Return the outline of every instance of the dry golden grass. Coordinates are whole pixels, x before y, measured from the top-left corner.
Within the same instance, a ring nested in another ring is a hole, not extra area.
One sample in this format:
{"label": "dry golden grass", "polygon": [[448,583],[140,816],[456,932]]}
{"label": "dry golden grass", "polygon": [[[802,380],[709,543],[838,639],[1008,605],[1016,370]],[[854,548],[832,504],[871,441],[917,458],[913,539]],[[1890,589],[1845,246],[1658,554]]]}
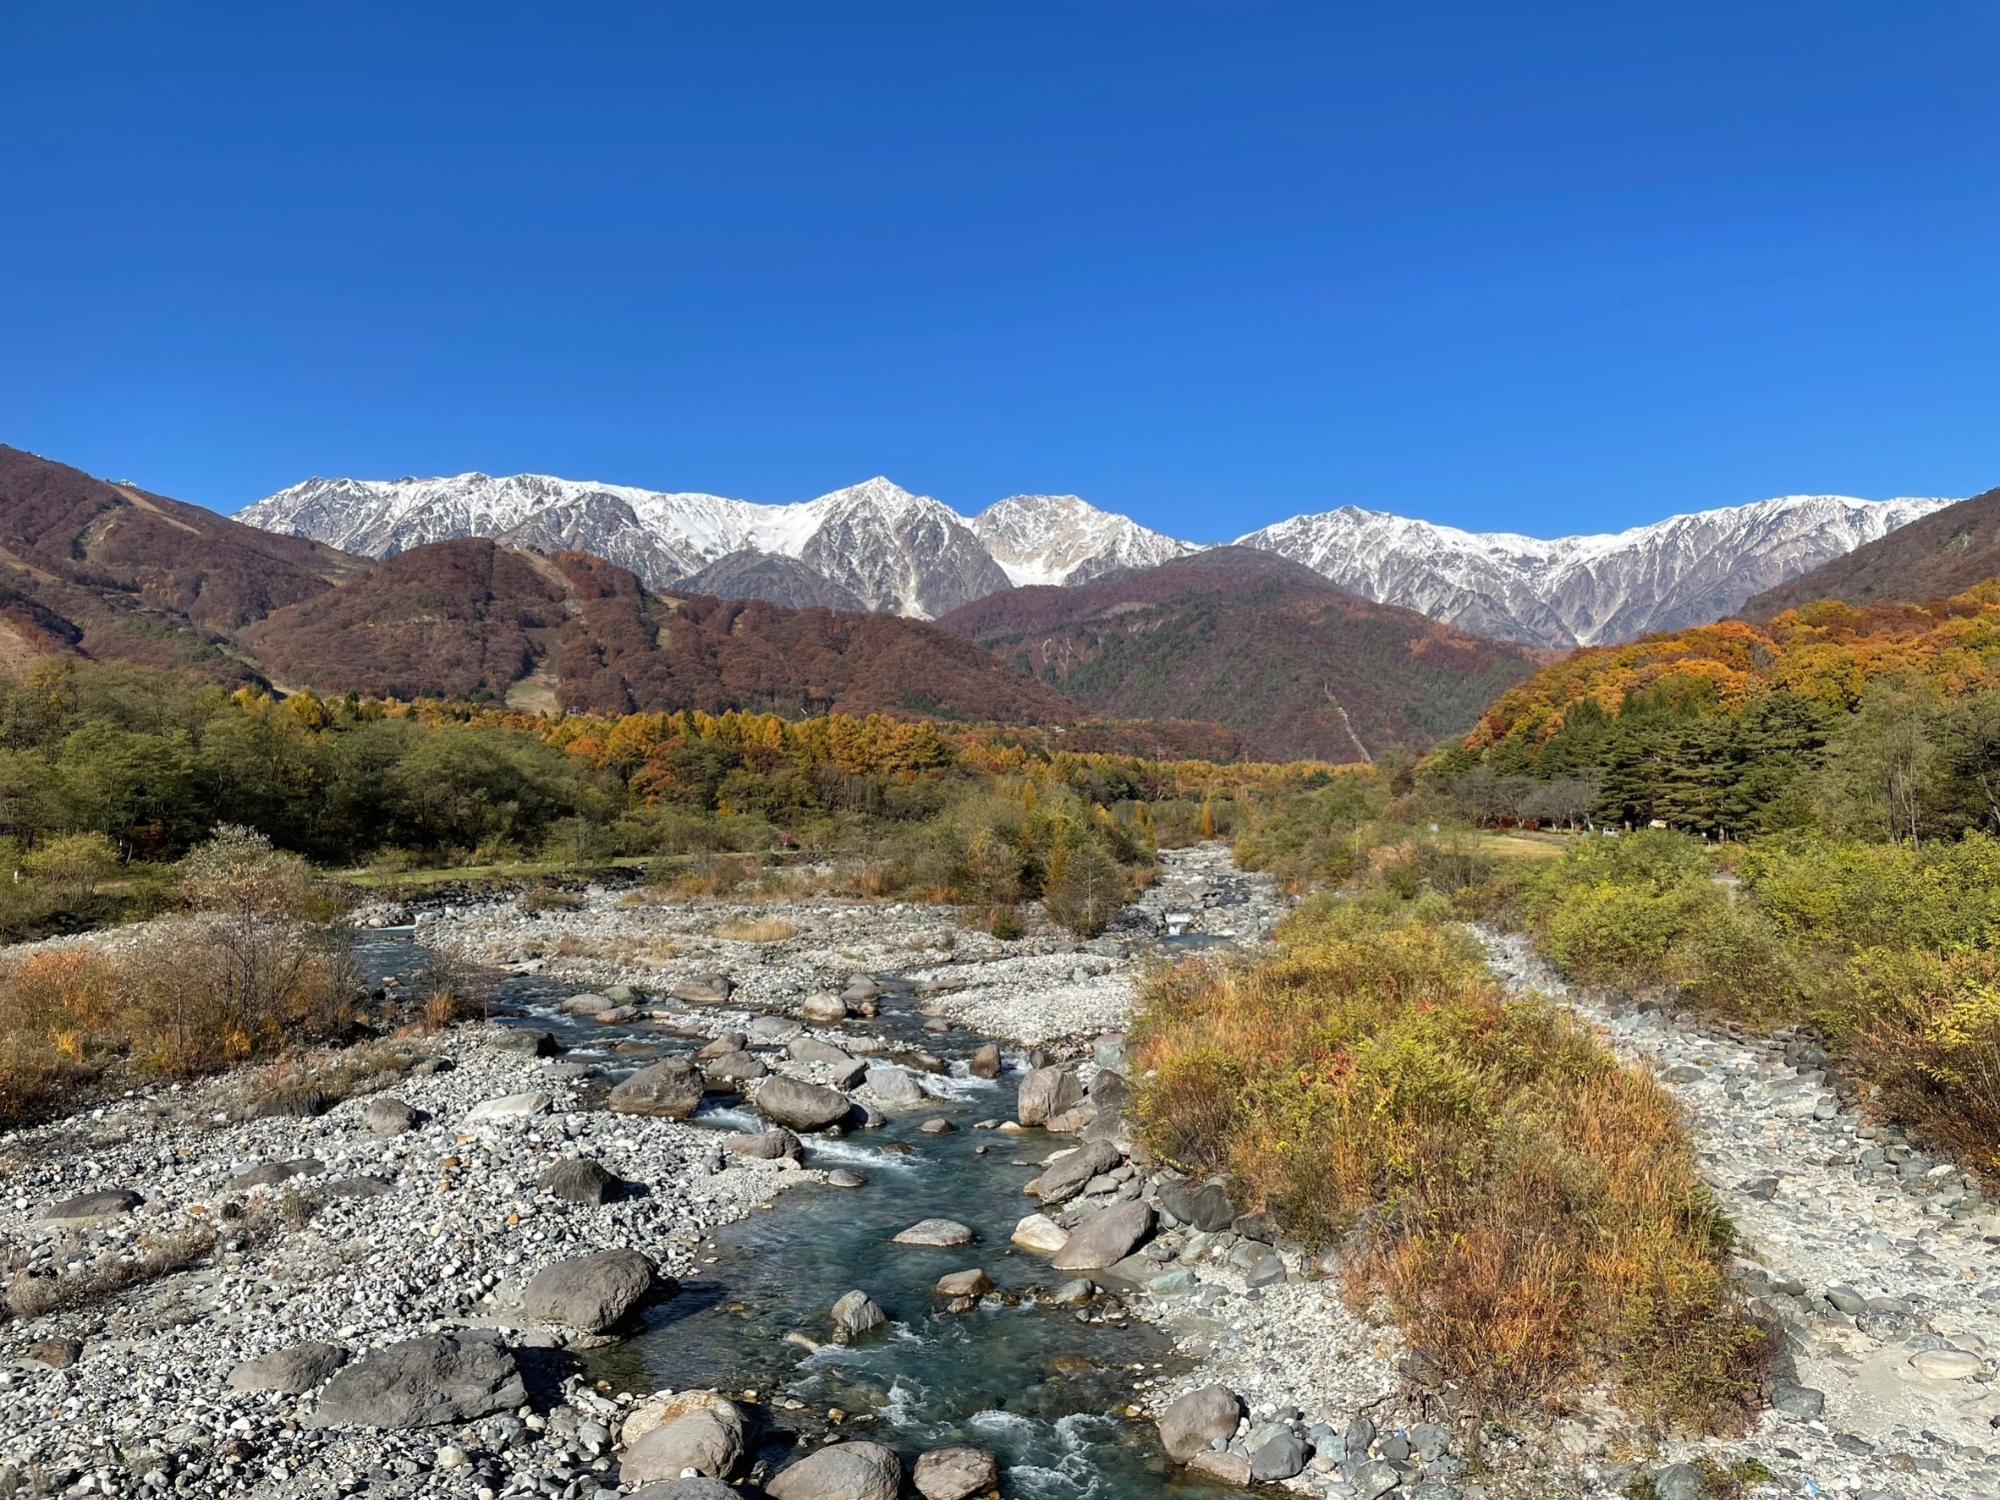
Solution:
{"label": "dry golden grass", "polygon": [[1323,903],[1307,908],[1285,928],[1280,954],[1258,965],[1183,967],[1154,983],[1137,1032],[1142,1131],[1157,1154],[1196,1173],[1223,1173],[1305,1242],[1348,1247],[1348,1294],[1359,1303],[1386,1300],[1411,1340],[1478,1400],[1548,1403],[1600,1376],[1612,1379],[1633,1411],[1682,1427],[1723,1430],[1740,1425],[1754,1400],[1765,1340],[1731,1299],[1723,1261],[1731,1232],[1702,1184],[1676,1107],[1647,1076],[1626,1068],[1565,1011],[1508,998],[1461,936],[1431,923]]}
{"label": "dry golden grass", "polygon": [[715,928],[714,935],[724,940],[760,944],[768,944],[786,941],[797,935],[796,925],[783,919],[766,917],[762,918],[745,917],[724,921]]}

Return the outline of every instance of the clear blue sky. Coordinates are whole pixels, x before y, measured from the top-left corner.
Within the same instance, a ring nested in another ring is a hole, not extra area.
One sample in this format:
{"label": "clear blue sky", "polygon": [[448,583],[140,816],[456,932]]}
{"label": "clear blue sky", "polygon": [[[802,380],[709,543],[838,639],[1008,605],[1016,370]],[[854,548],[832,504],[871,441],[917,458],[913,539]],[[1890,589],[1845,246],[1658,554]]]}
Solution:
{"label": "clear blue sky", "polygon": [[185,4],[9,0],[0,10],[0,439],[226,510],[306,476],[530,470],[781,501],[883,473],[969,511],[1012,491],[1072,490],[1172,532],[1205,539],[1352,501],[1467,525],[1560,533],[1789,491],[1965,494],[2000,483],[2000,14],[1991,0],[1610,4],[1065,3]]}

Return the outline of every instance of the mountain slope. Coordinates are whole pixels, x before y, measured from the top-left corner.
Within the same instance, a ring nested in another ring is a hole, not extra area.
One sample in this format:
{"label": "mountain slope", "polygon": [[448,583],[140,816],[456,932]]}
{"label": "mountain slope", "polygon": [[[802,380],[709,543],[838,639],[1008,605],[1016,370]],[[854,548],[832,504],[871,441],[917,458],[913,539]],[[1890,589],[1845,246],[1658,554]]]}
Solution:
{"label": "mountain slope", "polygon": [[1150,567],[1198,549],[1140,525],[1125,517],[1104,511],[1073,495],[1018,495],[1001,500],[971,520],[971,529],[1016,586],[1081,583],[1117,570]]}
{"label": "mountain slope", "polygon": [[[754,551],[800,561],[868,608],[930,618],[1009,585],[1072,584],[1181,557],[1197,549],[1070,495],[1014,495],[967,520],[932,498],[912,494],[881,477],[798,504],[764,505],[699,493],[672,493],[530,475],[499,478],[477,474],[391,482],[312,479],[245,509],[242,521],[379,557],[431,541],[478,535],[543,552],[582,549],[628,567],[654,589],[679,585],[734,552]],[[1239,543],[1300,561],[1343,589],[1375,601],[1408,607],[1476,633],[1547,648],[1613,642],[1726,617],[1752,597],[1950,503],[1942,500],[1865,501],[1836,496],[1792,496],[1684,515],[1614,534],[1541,539],[1509,533],[1476,533],[1353,507],[1288,520],[1241,537]],[[796,591],[806,580],[747,574],[744,587]]]}
{"label": "mountain slope", "polygon": [[1477,638],[1404,609],[1356,598],[1300,564],[1254,549],[1225,547],[1080,585],[1028,587],[976,601],[939,622],[981,643],[1098,715],[1215,720],[1244,735],[1258,754],[1349,761],[1370,757],[1392,747],[1428,747],[1442,737],[1466,731],[1496,694],[1531,673],[1537,657],[1525,648]]}
{"label": "mountain slope", "polygon": [[229,632],[275,608],[325,592],[368,565],[310,541],[262,533],[201,509],[124,484],[107,483],[74,468],[0,444],[0,658],[15,660],[55,650],[161,666],[200,664],[232,680],[246,673],[226,647]]}
{"label": "mountain slope", "polygon": [[1681,516],[1619,533],[1544,540],[1507,533],[1474,533],[1350,507],[1319,515],[1299,517],[1242,537],[1238,544],[1268,550],[1300,562],[1362,597],[1401,604],[1479,634],[1556,648],[1613,642],[1702,623],[1733,613],[1750,597],[1949,504],[1942,500],[1865,501],[1835,496],[1793,496]]}
{"label": "mountain slope", "polygon": [[826,578],[800,561],[777,554],[745,549],[724,556],[676,585],[678,591],[732,599],[752,599],[793,607],[815,607],[856,612],[865,608],[852,591]]}
{"label": "mountain slope", "polygon": [[1742,612],[1746,618],[1764,620],[1822,598],[1838,599],[1860,606],[1881,602],[1917,602],[1959,593],[1986,579],[2000,576],[2000,489],[1995,489],[1934,512],[1747,601]]}
{"label": "mountain slope", "polygon": [[507,549],[482,538],[433,543],[395,555],[367,577],[277,613],[243,633],[244,645],[280,680],[325,691],[512,700],[530,706],[606,712],[665,709],[769,709],[789,713],[890,713],[1049,724],[1077,717],[1063,698],[937,627],[888,615],[787,609],[763,602],[655,595],[626,568],[578,552],[546,557]]}
{"label": "mountain slope", "polygon": [[323,542],[380,559],[435,541],[480,537],[541,551],[583,550],[628,567],[653,589],[674,586],[734,552],[752,550],[796,559],[860,600],[860,607],[928,618],[1009,583],[964,520],[934,499],[913,494],[880,477],[795,505],[764,505],[698,493],[671,493],[532,475],[499,477],[470,472],[456,477],[389,481],[312,479],[246,507],[238,518],[248,525]]}

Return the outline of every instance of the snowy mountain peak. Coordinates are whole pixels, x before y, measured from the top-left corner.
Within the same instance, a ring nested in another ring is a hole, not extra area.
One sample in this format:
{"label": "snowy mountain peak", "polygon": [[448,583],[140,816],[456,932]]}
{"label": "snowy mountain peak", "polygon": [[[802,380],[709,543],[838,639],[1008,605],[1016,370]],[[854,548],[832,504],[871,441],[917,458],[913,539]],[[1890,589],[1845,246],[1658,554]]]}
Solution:
{"label": "snowy mountain peak", "polygon": [[[858,600],[864,608],[933,617],[1012,584],[1076,584],[1118,570],[1150,567],[1198,549],[1069,494],[1015,494],[970,518],[880,475],[797,504],[761,504],[699,492],[668,492],[531,474],[498,477],[474,471],[456,476],[379,481],[315,477],[243,510],[238,519],[376,557],[455,537],[482,536],[542,551],[574,548],[606,557],[665,589],[730,558],[709,583],[815,593],[796,570],[758,567],[757,555],[792,560],[828,582],[825,598]],[[1615,641],[1726,617],[1750,598],[1951,502],[1931,499],[1863,500],[1837,495],[1792,495],[1681,514],[1625,531],[1544,539],[1511,532],[1476,532],[1351,505],[1283,521],[1240,538],[1241,544],[1279,553],[1370,599],[1407,606],[1476,633],[1551,648]]]}
{"label": "snowy mountain peak", "polygon": [[1146,528],[1124,516],[1105,511],[1074,495],[1016,495],[999,501],[971,521],[971,528],[1016,586],[1080,583],[1116,570],[1153,566],[1196,550],[1190,545]]}
{"label": "snowy mountain peak", "polygon": [[1363,597],[1410,607],[1477,633],[1550,647],[1599,644],[1702,623],[1731,614],[1753,594],[1818,566],[1952,501],[1935,499],[1862,500],[1843,496],[1789,496],[1689,513],[1619,532],[1542,539],[1511,533],[1477,533],[1348,506],[1322,514],[1297,517],[1246,535],[1239,543],[1289,556]]}

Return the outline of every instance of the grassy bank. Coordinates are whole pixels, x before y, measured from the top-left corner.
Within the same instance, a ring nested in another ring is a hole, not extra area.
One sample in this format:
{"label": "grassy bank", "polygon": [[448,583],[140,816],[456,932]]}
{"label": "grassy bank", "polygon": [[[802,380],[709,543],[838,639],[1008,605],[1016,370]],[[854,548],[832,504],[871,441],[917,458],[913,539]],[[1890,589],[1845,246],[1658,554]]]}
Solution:
{"label": "grassy bank", "polygon": [[1582,841],[1560,861],[1489,881],[1554,962],[1577,981],[1625,986],[1666,985],[1709,1018],[1767,1029],[1804,1023],[1824,1035],[1836,1066],[1866,1089],[1877,1116],[1914,1126],[1991,1183],[2000,1184],[2000,841],[1981,834],[1919,847],[1805,835],[1717,852],[1684,835],[1656,831],[1624,839]]}
{"label": "grassy bank", "polygon": [[1178,969],[1148,992],[1137,1032],[1141,1130],[1157,1154],[1196,1174],[1222,1173],[1272,1212],[1286,1232],[1313,1246],[1344,1246],[1348,1293],[1359,1302],[1385,1301],[1411,1340],[1465,1390],[1498,1403],[1551,1401],[1600,1377],[1612,1381],[1628,1409],[1676,1426],[1709,1431],[1740,1426],[1755,1397],[1765,1341],[1729,1298],[1724,1264],[1731,1233],[1702,1184],[1674,1105],[1646,1075],[1621,1065],[1592,1033],[1552,1005],[1508,998],[1438,902],[1312,901],[1281,930],[1279,954],[1259,963]]}

